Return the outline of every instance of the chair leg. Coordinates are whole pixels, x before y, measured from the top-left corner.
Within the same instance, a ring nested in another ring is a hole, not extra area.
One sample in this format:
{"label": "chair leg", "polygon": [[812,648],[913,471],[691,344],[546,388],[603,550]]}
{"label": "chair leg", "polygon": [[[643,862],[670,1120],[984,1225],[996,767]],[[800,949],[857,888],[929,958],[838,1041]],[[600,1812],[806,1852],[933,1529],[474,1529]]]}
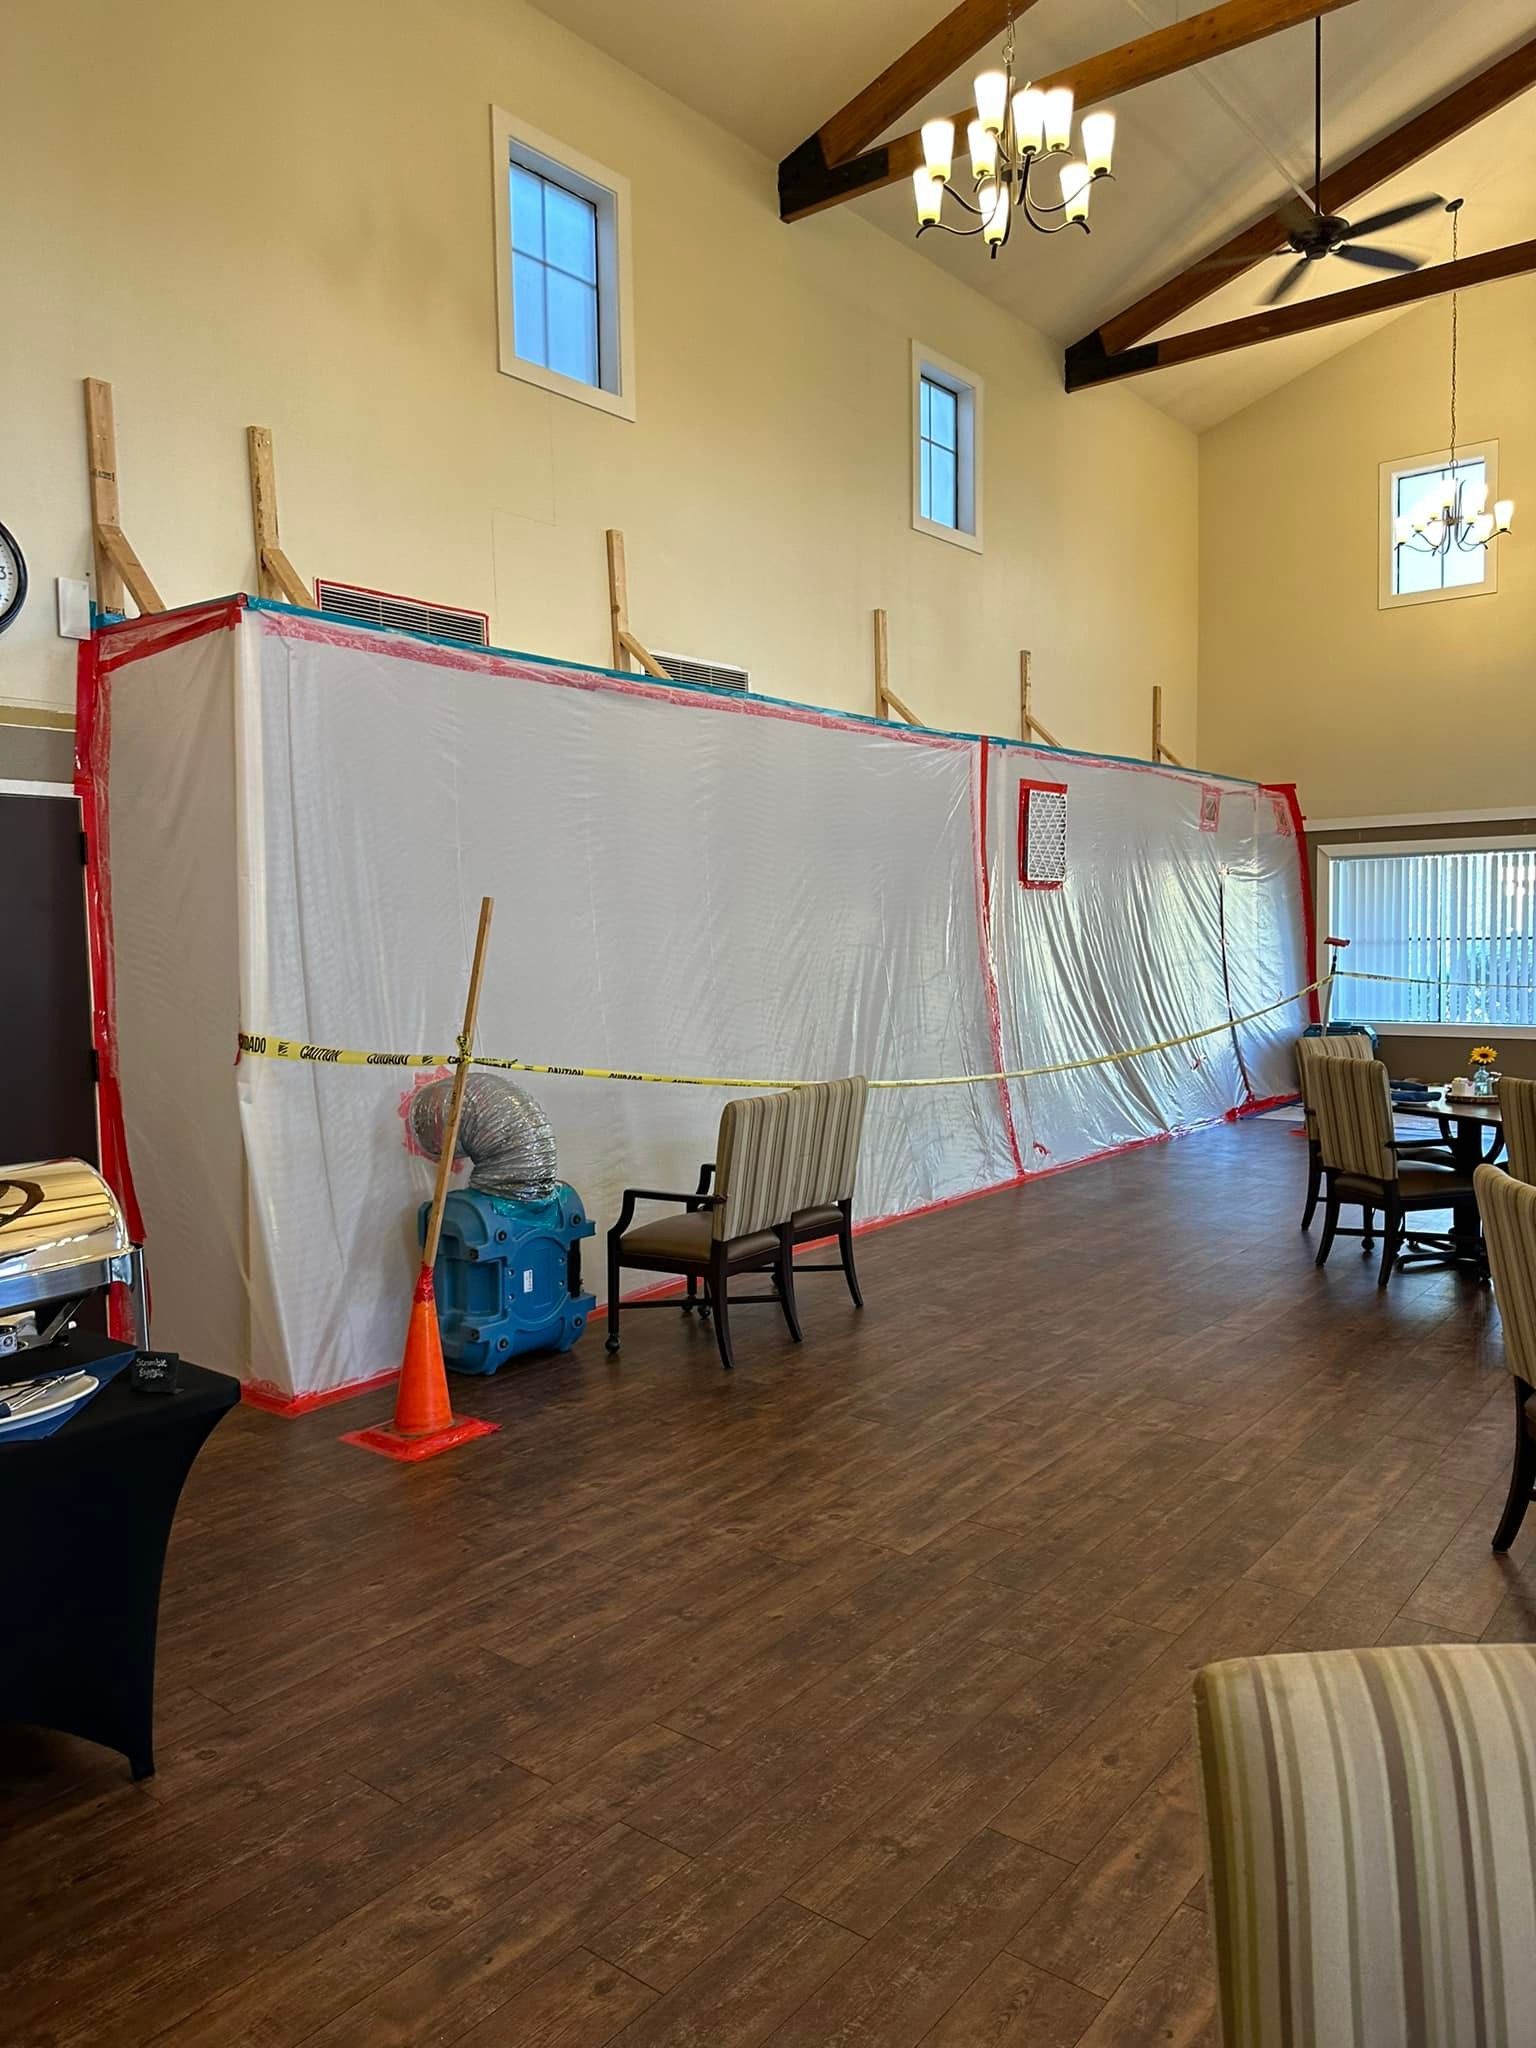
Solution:
{"label": "chair leg", "polygon": [[686,1293],[682,1308],[682,1314],[686,1317],[691,1315],[696,1305],[697,1291],[697,1280],[695,1275],[689,1274],[686,1281]]}
{"label": "chair leg", "polygon": [[1516,1378],[1514,1385],[1516,1438],[1513,1470],[1509,1492],[1502,1518],[1492,1539],[1491,1548],[1496,1552],[1507,1551],[1520,1530],[1526,1511],[1536,1490],[1536,1445],[1526,1425],[1525,1404],[1532,1389]]}
{"label": "chair leg", "polygon": [[1362,1203],[1361,1208],[1362,1230],[1362,1253],[1368,1255],[1374,1246],[1373,1223],[1373,1211],[1369,1203]]}
{"label": "chair leg", "polygon": [[606,1311],[607,1327],[605,1350],[610,1356],[620,1349],[619,1323],[620,1319],[619,1292],[620,1261],[618,1245],[612,1234],[609,1239],[607,1266],[608,1270]]}
{"label": "chair leg", "polygon": [[802,1332],[798,1316],[794,1290],[793,1239],[788,1225],[779,1230],[779,1255],[774,1270],[777,1291],[787,1326],[794,1341],[802,1342]]}
{"label": "chair leg", "polygon": [[1400,1206],[1391,1205],[1384,1212],[1382,1235],[1382,1255],[1378,1275],[1378,1287],[1383,1288],[1387,1286],[1403,1241],[1404,1227],[1404,1213]]}
{"label": "chair leg", "polygon": [[717,1345],[723,1369],[729,1371],[734,1370],[734,1355],[729,1331],[727,1283],[723,1261],[716,1253],[712,1258],[711,1271],[708,1286],[709,1298],[713,1308],[713,1319]]}
{"label": "chair leg", "polygon": [[855,1268],[851,1216],[851,1201],[845,1200],[838,1204],[841,1218],[838,1231],[839,1250],[846,1281],[854,1307],[862,1308],[864,1303]]}
{"label": "chair leg", "polygon": [[1327,1186],[1324,1229],[1314,1264],[1320,1268],[1326,1264],[1338,1229],[1340,1205],[1340,1198],[1331,1182]]}
{"label": "chair leg", "polygon": [[1300,1227],[1304,1231],[1309,1229],[1318,1206],[1322,1184],[1322,1168],[1320,1148],[1314,1139],[1308,1142],[1308,1178],[1306,1199]]}

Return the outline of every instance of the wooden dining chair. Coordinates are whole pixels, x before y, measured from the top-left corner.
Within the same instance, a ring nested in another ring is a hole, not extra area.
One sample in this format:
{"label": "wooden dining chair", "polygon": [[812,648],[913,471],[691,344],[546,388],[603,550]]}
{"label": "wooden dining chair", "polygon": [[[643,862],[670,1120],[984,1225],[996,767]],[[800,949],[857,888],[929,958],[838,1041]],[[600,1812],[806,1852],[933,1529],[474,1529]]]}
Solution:
{"label": "wooden dining chair", "polygon": [[[675,1192],[631,1187],[624,1190],[620,1215],[608,1235],[607,1352],[620,1349],[620,1273],[624,1267],[680,1275],[706,1287],[722,1367],[734,1368],[729,1311],[742,1305],[771,1304],[780,1307],[792,1337],[798,1342],[802,1334],[795,1303],[791,1221],[795,1191],[787,1175],[793,1090],[727,1101],[719,1125],[716,1180],[712,1191]],[[729,1296],[729,1281],[744,1272],[772,1272],[775,1292],[763,1295]],[[640,1202],[676,1203],[685,1213],[633,1227],[635,1209]],[[677,1308],[688,1303],[671,1300],[626,1304],[628,1308]]]}
{"label": "wooden dining chair", "polygon": [[1536,1413],[1532,1412],[1531,1397],[1536,1378],[1536,1187],[1489,1164],[1475,1170],[1474,1180],[1502,1331],[1505,1366],[1513,1382],[1515,1418],[1514,1456],[1510,1487],[1503,1515],[1491,1542],[1495,1552],[1507,1551],[1517,1535],[1536,1488]]}
{"label": "wooden dining chair", "polygon": [[1503,1075],[1498,1083],[1498,1098],[1509,1172],[1522,1183],[1536,1184],[1536,1080]]}
{"label": "wooden dining chair", "polygon": [[1395,1134],[1387,1068],[1378,1060],[1324,1059],[1314,1065],[1311,1076],[1325,1183],[1325,1227],[1315,1262],[1324,1266],[1339,1230],[1339,1211],[1343,1203],[1360,1203],[1368,1224],[1375,1210],[1382,1212],[1382,1252],[1377,1284],[1387,1286],[1403,1241],[1408,1216],[1428,1210],[1464,1208],[1475,1200],[1470,1177],[1451,1168],[1427,1163],[1401,1164]]}

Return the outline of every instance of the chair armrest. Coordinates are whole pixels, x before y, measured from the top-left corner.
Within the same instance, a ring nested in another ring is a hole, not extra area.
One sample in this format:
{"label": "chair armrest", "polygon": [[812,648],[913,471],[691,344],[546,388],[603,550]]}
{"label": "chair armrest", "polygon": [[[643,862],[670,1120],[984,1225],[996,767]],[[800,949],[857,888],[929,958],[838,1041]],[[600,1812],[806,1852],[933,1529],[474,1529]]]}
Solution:
{"label": "chair armrest", "polygon": [[721,1196],[691,1192],[667,1191],[639,1188],[626,1188],[623,1192],[620,1216],[609,1232],[611,1237],[621,1236],[629,1228],[637,1202],[652,1201],[683,1204],[691,1214],[701,1209],[709,1210],[719,1206],[723,1200]]}
{"label": "chair armrest", "polygon": [[711,1161],[701,1164],[697,1193],[701,1196],[709,1192],[715,1172],[715,1162]]}

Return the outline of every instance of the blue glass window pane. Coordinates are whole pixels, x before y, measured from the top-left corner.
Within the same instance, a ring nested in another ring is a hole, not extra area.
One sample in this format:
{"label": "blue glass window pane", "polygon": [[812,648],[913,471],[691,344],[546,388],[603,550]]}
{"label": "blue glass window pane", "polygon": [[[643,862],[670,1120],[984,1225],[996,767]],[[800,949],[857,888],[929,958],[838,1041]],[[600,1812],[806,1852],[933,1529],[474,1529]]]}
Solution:
{"label": "blue glass window pane", "polygon": [[544,180],[517,165],[511,166],[512,246],[518,252],[536,257],[544,255],[543,198]]}
{"label": "blue glass window pane", "polygon": [[544,193],[545,256],[550,265],[594,285],[597,277],[597,213],[592,204],[551,182],[545,182]]}
{"label": "blue glass window pane", "polygon": [[552,268],[545,273],[549,369],[594,386],[598,382],[597,293],[592,286]]}
{"label": "blue glass window pane", "polygon": [[930,438],[942,448],[954,453],[958,445],[957,428],[957,402],[955,394],[942,386],[934,384],[930,386]]}
{"label": "blue glass window pane", "polygon": [[932,386],[926,378],[920,378],[920,436],[925,440],[931,437],[931,398]]}
{"label": "blue glass window pane", "polygon": [[931,443],[925,439],[920,442],[920,513],[923,518],[932,519]]}
{"label": "blue glass window pane", "polygon": [[930,491],[932,508],[927,516],[936,522],[952,527],[958,527],[956,488],[956,467],[954,453],[935,444],[930,447],[931,478]]}
{"label": "blue glass window pane", "polygon": [[546,338],[545,267],[538,260],[519,254],[513,254],[513,292],[514,344],[517,355],[527,361],[543,366],[549,366]]}

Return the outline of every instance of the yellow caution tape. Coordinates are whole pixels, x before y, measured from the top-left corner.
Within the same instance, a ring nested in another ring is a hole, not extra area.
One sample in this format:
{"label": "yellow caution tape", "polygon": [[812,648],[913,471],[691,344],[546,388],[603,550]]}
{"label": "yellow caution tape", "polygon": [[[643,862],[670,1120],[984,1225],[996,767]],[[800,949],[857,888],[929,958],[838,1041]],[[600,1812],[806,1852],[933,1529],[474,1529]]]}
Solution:
{"label": "yellow caution tape", "polygon": [[1471,989],[1495,996],[1536,993],[1536,988],[1529,984],[1503,984],[1484,981],[1455,980],[1428,976],[1401,976],[1354,969],[1342,964],[1337,970],[1337,978],[1344,980],[1354,979],[1398,985]]}
{"label": "yellow caution tape", "polygon": [[[1192,1032],[1117,1051],[1023,1069],[959,1075],[870,1081],[871,1089],[887,1089],[974,1085],[1047,1077],[1141,1058],[1217,1036],[1280,1011],[1326,987],[1333,977],[1326,974],[1301,989],[1259,1009]],[[335,1047],[263,1034],[240,1032],[240,1057],[324,1065],[418,1068],[456,1065],[459,1053],[382,1053]],[[505,1072],[574,1077],[602,1081],[748,1090],[777,1090],[816,1085],[813,1081],[742,1077],[690,1076],[534,1062],[475,1054],[470,1064]]]}

